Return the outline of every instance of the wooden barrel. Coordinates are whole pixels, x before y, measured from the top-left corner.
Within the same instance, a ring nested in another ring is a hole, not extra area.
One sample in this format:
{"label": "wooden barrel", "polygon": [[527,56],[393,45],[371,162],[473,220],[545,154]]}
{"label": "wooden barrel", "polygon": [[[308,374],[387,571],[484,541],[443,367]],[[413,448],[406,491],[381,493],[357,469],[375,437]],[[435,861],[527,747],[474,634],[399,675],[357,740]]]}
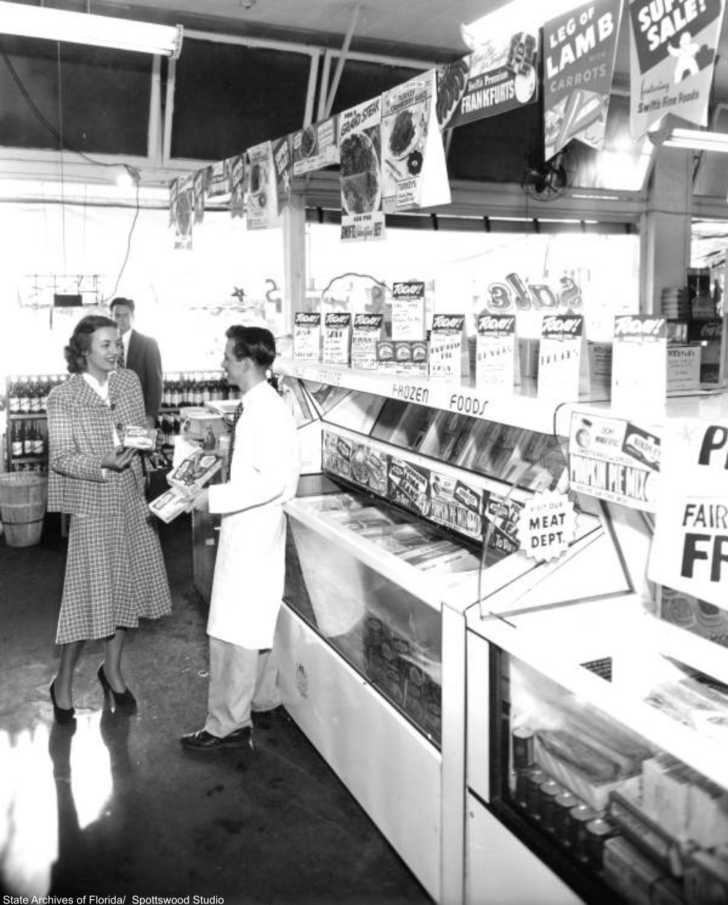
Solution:
{"label": "wooden barrel", "polygon": [[40,541],[46,508],[47,492],[47,478],[39,475],[16,473],[0,474],[0,519],[2,519],[6,541],[9,546],[22,547],[36,544]]}

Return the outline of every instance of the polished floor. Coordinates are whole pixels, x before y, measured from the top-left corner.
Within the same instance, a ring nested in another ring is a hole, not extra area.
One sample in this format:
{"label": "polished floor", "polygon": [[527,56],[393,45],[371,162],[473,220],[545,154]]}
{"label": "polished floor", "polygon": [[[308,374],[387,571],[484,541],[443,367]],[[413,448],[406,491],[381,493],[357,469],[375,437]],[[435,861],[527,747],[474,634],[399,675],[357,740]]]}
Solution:
{"label": "polished floor", "polygon": [[131,634],[125,654],[127,681],[141,702],[137,715],[128,718],[106,710],[95,674],[103,654],[100,643],[87,644],[77,671],[75,698],[78,717],[74,728],[54,724],[47,690],[57,665],[53,636],[64,567],[64,545],[51,525],[39,547],[8,548],[0,536],[0,897],[50,896],[92,905],[91,896],[112,896],[107,905],[161,902],[163,897],[212,905],[335,905],[390,905],[431,901],[400,859],[283,710],[255,728],[256,749],[189,754],[181,751],[178,736],[201,727],[204,717],[207,679],[204,610],[191,586],[189,524],[183,519],[161,531],[174,602],[173,615]]}

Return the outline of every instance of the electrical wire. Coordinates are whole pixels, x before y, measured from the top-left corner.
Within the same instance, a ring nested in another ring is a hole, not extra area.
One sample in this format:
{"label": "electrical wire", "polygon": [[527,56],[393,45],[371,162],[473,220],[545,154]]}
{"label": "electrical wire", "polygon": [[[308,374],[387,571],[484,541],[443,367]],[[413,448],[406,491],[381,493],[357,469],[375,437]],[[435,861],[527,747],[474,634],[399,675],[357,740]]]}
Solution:
{"label": "electrical wire", "polygon": [[132,239],[140,211],[139,194],[139,182],[135,179],[135,208],[127,239],[127,245],[125,255],[115,283],[114,288],[108,297],[102,300],[102,303],[107,303],[115,297],[121,278],[124,272],[129,259],[131,248]]}
{"label": "electrical wire", "polygon": [[63,105],[61,55],[61,44],[59,40],[57,43],[57,80],[58,84],[57,101],[57,114],[59,126],[60,179],[61,181],[61,222],[62,242],[63,262],[64,272],[67,272],[66,229],[66,210],[64,202],[65,198],[63,134]]}

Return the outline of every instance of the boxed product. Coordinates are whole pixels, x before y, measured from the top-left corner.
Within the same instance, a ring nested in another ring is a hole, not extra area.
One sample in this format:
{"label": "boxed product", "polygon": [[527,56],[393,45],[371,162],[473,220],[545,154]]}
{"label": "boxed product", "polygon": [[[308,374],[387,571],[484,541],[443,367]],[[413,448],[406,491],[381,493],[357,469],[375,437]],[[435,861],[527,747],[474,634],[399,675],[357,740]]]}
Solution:
{"label": "boxed product", "polygon": [[321,313],[309,312],[296,312],[294,319],[294,334],[293,339],[295,361],[311,361],[318,362],[320,358],[321,332]]}
{"label": "boxed product", "polygon": [[128,425],[123,428],[122,445],[125,448],[131,448],[141,450],[152,450],[156,449],[157,433],[156,429],[132,425]]}
{"label": "boxed product", "polygon": [[377,343],[383,339],[383,314],[358,313],[354,315],[351,344],[351,364],[352,368],[372,370],[377,368]]}
{"label": "boxed product", "polygon": [[641,854],[638,850],[621,836],[616,836],[606,841],[604,848],[604,871],[607,882],[623,896],[626,901],[638,905],[651,905],[651,894],[653,887],[663,876],[662,872],[648,859]]}
{"label": "boxed product", "polygon": [[174,488],[178,488],[188,494],[193,494],[203,488],[222,467],[223,459],[222,455],[214,452],[197,449],[178,464],[167,476],[168,483]]}
{"label": "boxed product", "polygon": [[191,500],[174,488],[171,488],[149,503],[149,508],[152,513],[166,523],[170,523],[179,515],[187,510]]}
{"label": "boxed product", "polygon": [[428,370],[428,344],[424,341],[419,340],[413,341],[404,341],[382,340],[376,344],[377,364],[379,369],[385,372],[407,374],[413,376],[427,376]]}
{"label": "boxed product", "polygon": [[657,585],[657,615],[662,619],[693,632],[723,646],[728,646],[728,610],[721,609],[713,604],[665,586]]}
{"label": "boxed product", "polygon": [[322,361],[328,364],[334,364],[349,365],[351,348],[351,314],[347,312],[330,312],[325,315],[324,323]]}
{"label": "boxed product", "polygon": [[392,323],[391,334],[393,340],[416,341],[424,341],[426,336],[425,315],[425,285],[423,281],[410,280],[406,281],[394,282],[392,290]]}
{"label": "boxed product", "polygon": [[459,380],[462,376],[469,377],[470,359],[465,333],[465,316],[461,314],[434,314],[430,337],[429,360],[429,373],[431,377],[441,377]]}

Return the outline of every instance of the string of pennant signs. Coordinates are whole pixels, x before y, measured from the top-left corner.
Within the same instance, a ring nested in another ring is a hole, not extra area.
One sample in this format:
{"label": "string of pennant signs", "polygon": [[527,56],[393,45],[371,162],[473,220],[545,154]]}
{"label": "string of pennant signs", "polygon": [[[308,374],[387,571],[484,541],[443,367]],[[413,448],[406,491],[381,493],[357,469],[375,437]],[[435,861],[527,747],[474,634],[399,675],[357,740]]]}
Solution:
{"label": "string of pennant signs", "polygon": [[431,70],[371,100],[285,136],[267,141],[170,183],[170,224],[175,227],[175,248],[190,248],[194,223],[202,223],[207,199],[229,196],[231,217],[246,217],[247,229],[271,228],[290,197],[292,178],[333,165],[339,165],[342,215],[341,236],[344,240],[384,237],[385,214],[449,203],[450,193],[442,135],[443,131],[535,103],[543,91],[545,160],[550,159],[574,139],[598,150],[603,146],[622,10],[626,4],[630,23],[630,131],[635,142],[669,113],[699,126],[707,125],[708,103],[726,0],[591,0],[547,22],[540,28],[527,25],[506,37],[493,36],[469,54],[449,64]]}

